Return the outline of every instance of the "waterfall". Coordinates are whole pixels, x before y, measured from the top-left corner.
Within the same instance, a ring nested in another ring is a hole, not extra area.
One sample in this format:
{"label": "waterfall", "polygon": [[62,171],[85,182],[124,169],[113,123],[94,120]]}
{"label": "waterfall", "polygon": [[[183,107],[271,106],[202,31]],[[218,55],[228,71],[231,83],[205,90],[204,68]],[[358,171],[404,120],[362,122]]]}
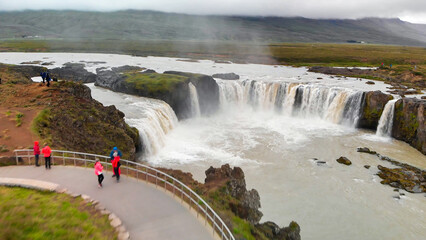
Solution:
{"label": "waterfall", "polygon": [[90,87],[93,98],[105,105],[114,105],[124,113],[126,122],[131,126],[137,128],[139,132],[143,147],[144,157],[155,155],[165,144],[166,134],[170,132],[177,125],[178,121],[177,117],[173,110],[166,102],[159,100],[135,96],[125,94],[111,91],[110,90],[95,86],[91,83],[86,85]]}
{"label": "waterfall", "polygon": [[192,116],[195,117],[200,117],[201,113],[200,112],[200,108],[199,104],[198,95],[196,88],[192,83],[187,84],[189,85],[190,92],[191,108]]}
{"label": "waterfall", "polygon": [[221,80],[217,80],[219,87],[221,108],[227,107],[237,104],[238,106],[247,105],[259,110],[274,110],[282,114],[290,116],[317,118],[325,119],[334,123],[352,126],[356,126],[359,118],[363,96],[363,92],[337,87],[327,87],[315,84],[305,84],[281,82],[268,82],[244,80],[245,81]]}
{"label": "waterfall", "polygon": [[376,135],[380,136],[389,137],[391,136],[393,123],[394,114],[395,104],[398,99],[395,99],[388,101],[385,106],[381,116],[379,122],[376,133]]}

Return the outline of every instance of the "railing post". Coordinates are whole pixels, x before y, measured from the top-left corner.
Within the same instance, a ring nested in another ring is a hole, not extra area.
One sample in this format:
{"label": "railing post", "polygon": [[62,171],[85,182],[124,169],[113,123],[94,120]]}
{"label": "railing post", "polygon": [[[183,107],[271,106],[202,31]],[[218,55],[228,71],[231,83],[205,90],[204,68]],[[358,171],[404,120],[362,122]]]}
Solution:
{"label": "railing post", "polygon": [[126,168],[127,172],[126,170],[127,174],[127,177],[129,177],[129,163],[130,162],[126,161]]}
{"label": "railing post", "polygon": [[191,194],[191,190],[189,193],[189,208],[191,211],[191,201],[192,203],[191,198],[192,200]]}
{"label": "railing post", "polygon": [[205,226],[207,223],[207,209],[208,211],[207,206],[206,204],[205,211]]}
{"label": "railing post", "polygon": [[27,154],[29,165],[31,165],[30,152],[31,151],[27,151]]}
{"label": "railing post", "polygon": [[146,167],[145,170],[146,181],[148,181],[148,169]]}
{"label": "railing post", "polygon": [[212,221],[213,229],[213,237],[215,233],[215,214],[213,214],[213,223]]}
{"label": "railing post", "polygon": [[139,180],[138,175],[139,171],[136,166],[136,174],[137,182]]}
{"label": "railing post", "polygon": [[158,180],[157,171],[155,172],[156,174],[156,180],[155,178],[156,182],[156,187],[157,189],[157,184]]}
{"label": "railing post", "polygon": [[73,159],[74,163],[74,166],[76,166],[76,158],[75,160],[76,156],[74,151],[73,155],[74,155]]}
{"label": "railing post", "polygon": [[63,165],[65,166],[66,165],[65,160],[65,155],[64,157],[65,153],[66,152],[62,152],[63,158]]}
{"label": "railing post", "polygon": [[84,159],[85,169],[87,167],[86,154],[84,154]]}
{"label": "railing post", "polygon": [[19,152],[15,151],[16,160],[16,164],[18,167],[18,153]]}

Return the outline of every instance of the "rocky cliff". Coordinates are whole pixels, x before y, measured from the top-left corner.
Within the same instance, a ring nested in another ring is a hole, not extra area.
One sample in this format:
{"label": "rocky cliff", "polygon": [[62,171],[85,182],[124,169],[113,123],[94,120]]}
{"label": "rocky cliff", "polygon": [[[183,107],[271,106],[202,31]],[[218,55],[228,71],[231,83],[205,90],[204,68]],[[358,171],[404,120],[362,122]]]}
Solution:
{"label": "rocky cliff", "polygon": [[141,68],[125,66],[126,67],[114,68],[110,70],[98,69],[97,74],[97,79],[95,85],[108,88],[114,91],[162,100],[166,102],[172,107],[179,119],[183,119],[191,117],[191,105],[190,90],[188,84],[191,83],[196,87],[199,100],[200,109],[202,115],[209,115],[217,111],[219,104],[219,89],[217,83],[212,77],[205,75],[180,72],[169,71],[162,74],[151,71],[140,72]]}
{"label": "rocky cliff", "polygon": [[200,109],[202,115],[207,116],[217,112],[219,105],[219,87],[215,80],[211,76],[200,74],[196,74],[184,72],[170,71],[166,71],[165,74],[171,74],[183,76],[188,77],[190,82],[196,87],[199,101]]}
{"label": "rocky cliff", "polygon": [[362,109],[360,118],[358,123],[358,127],[361,128],[376,130],[381,115],[387,102],[394,98],[391,95],[385,94],[380,91],[372,91],[364,93],[362,104],[361,110]]}
{"label": "rocky cliff", "polygon": [[422,100],[414,98],[404,98],[399,100],[395,104],[395,109],[393,126],[392,131],[392,136],[395,138],[406,142],[426,155],[426,110],[425,112],[426,104],[426,100]]}
{"label": "rocky cliff", "polygon": [[106,107],[92,98],[90,90],[88,87],[79,83],[69,82],[60,82],[45,90],[50,92],[49,96],[44,99],[46,106],[33,121],[32,127],[34,132],[41,138],[42,142],[47,142],[54,148],[99,154],[104,155],[108,155],[111,149],[116,145],[123,153],[123,157],[131,160],[135,160],[136,152],[141,146],[138,130],[127,125],[124,120],[124,114],[113,106]]}

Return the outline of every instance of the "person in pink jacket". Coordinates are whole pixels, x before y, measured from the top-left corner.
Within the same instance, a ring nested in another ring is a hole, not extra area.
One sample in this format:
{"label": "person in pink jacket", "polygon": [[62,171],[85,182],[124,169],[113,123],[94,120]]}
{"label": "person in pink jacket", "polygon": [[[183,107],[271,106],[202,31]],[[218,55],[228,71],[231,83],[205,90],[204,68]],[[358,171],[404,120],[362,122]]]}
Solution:
{"label": "person in pink jacket", "polygon": [[103,167],[99,160],[97,160],[94,167],[95,167],[95,173],[98,177],[98,181],[99,185],[100,188],[104,186],[102,186],[102,181],[104,180],[103,171]]}

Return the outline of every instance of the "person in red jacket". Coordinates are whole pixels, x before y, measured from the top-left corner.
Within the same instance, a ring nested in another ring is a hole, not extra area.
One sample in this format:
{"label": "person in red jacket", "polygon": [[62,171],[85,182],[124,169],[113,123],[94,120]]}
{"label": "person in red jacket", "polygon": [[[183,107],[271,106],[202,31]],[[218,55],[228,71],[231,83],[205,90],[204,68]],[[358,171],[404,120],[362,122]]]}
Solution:
{"label": "person in red jacket", "polygon": [[101,188],[103,187],[102,184],[103,178],[104,180],[103,171],[103,167],[99,160],[97,158],[95,165],[94,164],[95,172],[95,173],[98,177],[98,181],[100,189]]}
{"label": "person in red jacket", "polygon": [[36,141],[34,143],[33,152],[34,150],[35,162],[35,166],[37,167],[41,166],[39,164],[39,160],[40,150],[39,143],[40,142]]}
{"label": "person in red jacket", "polygon": [[120,168],[121,164],[120,161],[120,157],[116,151],[113,155],[114,159],[112,161],[112,165],[114,172],[115,177],[116,175],[117,182],[119,182],[120,176]]}
{"label": "person in red jacket", "polygon": [[45,163],[45,168],[47,169],[51,169],[51,153],[52,151],[50,147],[49,147],[46,143],[45,146],[42,150],[43,155],[44,153]]}

